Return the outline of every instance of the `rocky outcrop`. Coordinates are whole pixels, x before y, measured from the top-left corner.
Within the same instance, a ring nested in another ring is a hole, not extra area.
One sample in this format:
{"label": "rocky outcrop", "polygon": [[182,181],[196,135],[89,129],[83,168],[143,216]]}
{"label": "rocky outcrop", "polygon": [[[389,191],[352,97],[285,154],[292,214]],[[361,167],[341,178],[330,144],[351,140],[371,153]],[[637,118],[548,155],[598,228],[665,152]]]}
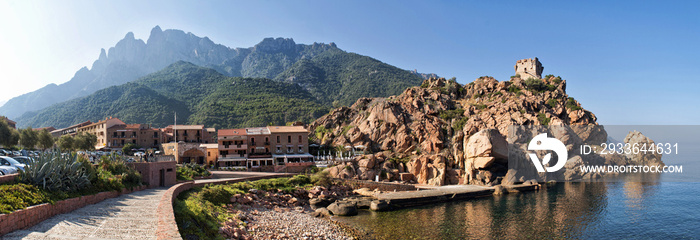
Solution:
{"label": "rocky outcrop", "polygon": [[[410,179],[421,184],[441,185],[461,183],[491,185],[500,183],[507,173],[508,152],[506,138],[509,125],[596,125],[596,115],[583,109],[577,101],[566,94],[566,81],[552,75],[539,80],[515,78],[503,82],[487,76],[464,85],[441,78],[429,78],[419,87],[408,88],[401,95],[384,98],[362,98],[349,107],[338,108],[310,124],[311,138],[324,145],[343,146],[366,145],[371,152],[381,152],[381,158],[375,155],[359,157],[353,162],[330,168],[331,175],[337,177],[373,180],[376,174],[387,180],[402,180],[401,173],[411,173],[412,179],[405,175],[404,180]],[[562,136],[572,135],[569,147],[578,142],[593,142],[606,139],[607,135],[587,128],[576,132],[556,133]]]}

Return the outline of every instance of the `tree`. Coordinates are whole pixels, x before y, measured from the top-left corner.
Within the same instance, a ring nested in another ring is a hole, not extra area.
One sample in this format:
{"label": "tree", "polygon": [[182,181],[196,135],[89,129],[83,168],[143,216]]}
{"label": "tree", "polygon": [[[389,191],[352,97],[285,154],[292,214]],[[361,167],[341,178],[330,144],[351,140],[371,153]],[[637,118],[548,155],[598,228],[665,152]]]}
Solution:
{"label": "tree", "polygon": [[50,133],[46,130],[42,130],[44,131],[40,131],[38,135],[38,142],[40,147],[45,150],[53,147],[54,143],[54,139]]}
{"label": "tree", "polygon": [[133,153],[133,149],[135,149],[139,148],[136,144],[132,143],[126,143],[122,149],[123,154],[126,155],[132,155]]}
{"label": "tree", "polygon": [[73,145],[74,149],[84,150],[86,151],[93,150],[95,149],[95,145],[97,142],[97,137],[94,135],[90,133],[81,132],[74,137],[74,140]]}
{"label": "tree", "polygon": [[74,140],[72,136],[68,135],[63,135],[58,139],[57,144],[60,149],[66,151],[72,151],[74,148]]}
{"label": "tree", "polygon": [[19,142],[21,146],[26,149],[34,149],[37,144],[38,140],[38,136],[37,132],[32,129],[31,127],[28,127],[24,129],[20,129],[20,135]]}
{"label": "tree", "polygon": [[8,148],[13,146],[17,144],[19,138],[16,130],[10,127],[4,119],[0,119],[0,145],[4,145],[3,146]]}

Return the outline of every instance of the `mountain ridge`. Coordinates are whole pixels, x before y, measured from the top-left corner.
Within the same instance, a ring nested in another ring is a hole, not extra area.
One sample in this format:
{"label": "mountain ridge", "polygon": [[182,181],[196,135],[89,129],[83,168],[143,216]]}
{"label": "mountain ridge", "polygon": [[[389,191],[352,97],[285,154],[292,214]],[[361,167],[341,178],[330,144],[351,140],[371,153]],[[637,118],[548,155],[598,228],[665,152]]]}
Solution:
{"label": "mountain ridge", "polygon": [[183,123],[200,124],[218,128],[240,127],[250,125],[284,124],[289,121],[311,121],[327,112],[329,108],[317,102],[316,99],[298,85],[259,78],[228,77],[212,69],[199,66],[188,62],[179,61],[161,70],[131,82],[99,90],[92,94],[52,105],[39,111],[26,113],[17,120],[22,123],[21,127],[50,125],[60,128],[88,120],[96,121],[108,117],[117,117],[126,122],[133,123],[146,123],[158,127],[162,127],[172,124],[175,111]]}
{"label": "mountain ridge", "polygon": [[[151,30],[148,40],[135,39],[133,32],[128,33],[112,47],[106,50],[101,48],[99,55],[90,68],[84,67],[77,71],[70,81],[60,84],[49,84],[37,90],[11,99],[0,107],[0,113],[11,118],[16,118],[29,111],[37,111],[56,103],[88,95],[98,90],[132,81],[162,69],[178,61],[186,61],[201,66],[214,69],[226,76],[279,79],[278,75],[292,67],[301,59],[312,59],[328,51],[333,51],[351,54],[340,49],[333,43],[328,44],[314,43],[309,45],[296,43],[290,38],[266,38],[254,46],[247,48],[233,48],[212,42],[208,37],[199,37],[190,32],[174,29],[163,30],[158,25]],[[422,80],[418,74],[401,80],[407,83],[401,87],[420,84]],[[355,99],[340,99],[338,104],[351,104]],[[339,99],[332,99],[324,102],[331,102]],[[357,54],[362,58],[370,57]],[[340,82],[346,81],[340,78]]]}

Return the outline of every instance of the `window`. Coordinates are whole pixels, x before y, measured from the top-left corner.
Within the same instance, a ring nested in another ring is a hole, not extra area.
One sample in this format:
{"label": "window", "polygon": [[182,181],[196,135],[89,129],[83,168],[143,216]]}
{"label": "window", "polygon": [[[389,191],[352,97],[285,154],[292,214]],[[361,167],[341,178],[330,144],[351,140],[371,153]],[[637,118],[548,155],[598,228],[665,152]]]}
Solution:
{"label": "window", "polygon": [[289,135],[288,138],[288,143],[289,143],[293,142],[291,140],[291,135]]}
{"label": "window", "polygon": [[281,153],[281,147],[277,147],[276,151],[277,153]]}
{"label": "window", "polygon": [[299,150],[298,148],[299,153],[303,153],[303,147],[299,147]]}
{"label": "window", "polygon": [[277,136],[276,138],[277,140],[278,145],[279,144],[281,140],[280,141],[280,136]]}
{"label": "window", "polygon": [[209,157],[211,157],[211,152],[207,152]]}
{"label": "window", "polygon": [[298,137],[299,144],[302,144],[302,137],[300,134]]}

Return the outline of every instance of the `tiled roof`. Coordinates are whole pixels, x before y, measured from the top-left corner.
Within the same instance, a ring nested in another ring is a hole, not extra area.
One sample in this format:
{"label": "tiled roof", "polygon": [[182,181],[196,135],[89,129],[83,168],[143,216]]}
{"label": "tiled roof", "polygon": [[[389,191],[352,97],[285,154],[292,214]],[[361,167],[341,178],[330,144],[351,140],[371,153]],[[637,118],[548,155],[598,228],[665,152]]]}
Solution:
{"label": "tiled roof", "polygon": [[307,133],[308,131],[302,126],[269,126],[267,127],[271,133]]}

